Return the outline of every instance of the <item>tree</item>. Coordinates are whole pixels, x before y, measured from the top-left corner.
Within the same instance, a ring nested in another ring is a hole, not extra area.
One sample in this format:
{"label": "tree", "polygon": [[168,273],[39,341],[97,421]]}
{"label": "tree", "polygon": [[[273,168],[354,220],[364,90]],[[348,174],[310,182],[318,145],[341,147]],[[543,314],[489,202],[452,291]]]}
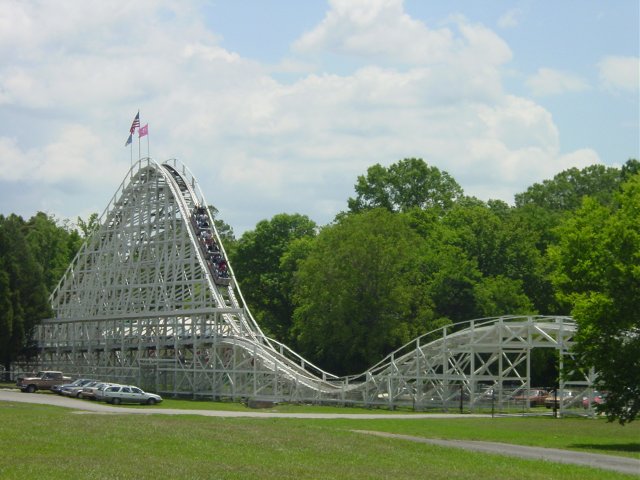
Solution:
{"label": "tree", "polygon": [[14,331],[14,317],[9,276],[4,267],[3,262],[4,258],[0,258],[0,364],[7,370],[8,370],[15,352],[13,351],[12,342]]}
{"label": "tree", "polygon": [[209,205],[208,207],[210,212],[213,217],[215,227],[226,251],[229,253],[235,248],[235,243],[236,241],[232,227],[224,221],[218,217],[219,211],[215,206]]}
{"label": "tree", "polygon": [[611,205],[603,205],[593,197],[585,199],[581,208],[559,228],[560,243],[550,249],[550,256],[555,268],[552,278],[560,300],[570,305],[572,313],[578,325],[575,352],[578,365],[587,368],[594,368],[598,373],[597,381],[600,388],[608,392],[607,401],[602,407],[610,421],[616,419],[623,424],[634,420],[640,408],[640,221],[640,175],[636,174],[624,183]]}
{"label": "tree", "polygon": [[0,359],[8,370],[10,364],[26,347],[34,326],[43,319],[51,316],[51,310],[47,299],[48,295],[42,272],[42,268],[35,259],[25,235],[26,225],[23,219],[14,214],[6,218],[0,215],[0,306],[6,310],[0,316],[0,352]]}
{"label": "tree", "polygon": [[342,217],[336,224],[324,228],[315,239],[307,256],[300,263],[295,278],[295,304],[294,323],[298,348],[321,367],[340,374],[362,371],[398,347],[434,327],[434,313],[425,289],[422,268],[421,251],[424,245],[420,237],[413,231],[404,217],[380,208]]}
{"label": "tree", "polygon": [[620,169],[597,164],[581,169],[571,168],[558,174],[551,180],[544,180],[541,185],[537,183],[528,188],[526,192],[515,195],[515,202],[518,207],[526,205],[536,205],[550,211],[562,212],[574,210],[580,207],[583,196],[590,196],[603,204],[609,204],[620,182]]}
{"label": "tree", "polygon": [[99,222],[99,217],[98,213],[94,213],[90,214],[89,218],[85,221],[81,217],[77,217],[77,224],[84,238],[88,238],[92,233],[98,229],[100,225]]}
{"label": "tree", "polygon": [[[456,321],[466,320],[480,316],[521,313],[531,313],[537,310],[531,299],[535,298],[535,290],[545,277],[541,253],[535,247],[536,235],[518,221],[513,209],[502,202],[493,201],[488,205],[478,200],[466,198],[457,203],[440,218],[422,211],[415,210],[408,212],[414,226],[434,252],[432,265],[433,281],[430,286],[437,312],[441,315]],[[505,291],[497,292],[503,286]]]}
{"label": "tree", "polygon": [[449,174],[425,163],[422,159],[412,158],[407,158],[396,163],[387,168],[377,164],[369,168],[366,176],[359,176],[355,188],[357,196],[348,200],[348,207],[351,212],[358,212],[368,209],[381,207],[394,212],[403,212],[414,207],[425,209],[433,208],[442,211],[449,209],[455,202],[463,197],[463,190]]}
{"label": "tree", "polygon": [[474,295],[476,307],[480,317],[486,317],[497,316],[507,314],[531,314],[536,312],[530,299],[524,294],[521,281],[508,278],[499,275],[495,277],[485,277],[478,282],[474,287]]}
{"label": "tree", "polygon": [[636,174],[640,173],[640,162],[636,159],[629,159],[622,167],[620,173],[620,178],[622,182],[624,182]]}
{"label": "tree", "polygon": [[306,216],[298,214],[277,214],[270,220],[263,220],[257,224],[255,230],[245,232],[238,241],[230,259],[246,300],[257,321],[266,332],[281,341],[289,341],[290,331],[294,307],[292,303],[290,286],[293,273],[289,268],[295,268],[295,264],[286,264],[287,268],[283,270],[281,264],[283,256],[288,250],[291,242],[298,239],[315,236],[316,224]]}
{"label": "tree", "polygon": [[37,214],[30,218],[25,227],[27,241],[35,259],[41,265],[47,292],[51,293],[64,274],[80,245],[80,239],[78,234],[75,230],[71,230],[64,226],[59,226],[55,218],[39,211]]}

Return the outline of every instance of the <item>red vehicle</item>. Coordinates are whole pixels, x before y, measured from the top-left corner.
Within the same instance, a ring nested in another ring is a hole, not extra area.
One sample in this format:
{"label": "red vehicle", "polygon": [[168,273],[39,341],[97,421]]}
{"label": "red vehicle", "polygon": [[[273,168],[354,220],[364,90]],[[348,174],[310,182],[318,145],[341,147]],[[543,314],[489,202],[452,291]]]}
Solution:
{"label": "red vehicle", "polygon": [[589,409],[589,400],[591,397],[591,406],[595,407],[598,405],[603,405],[606,401],[606,392],[602,392],[594,390],[591,396],[584,396],[582,400],[582,404],[585,409]]}
{"label": "red vehicle", "polygon": [[566,406],[570,406],[574,407],[578,405],[577,400],[578,402],[579,397],[577,392],[570,390],[564,389],[564,395],[561,399],[559,392],[551,391],[547,397],[544,402],[546,408],[552,409],[558,409],[561,405]]}
{"label": "red vehicle", "polygon": [[545,401],[549,394],[546,390],[540,389],[530,389],[528,392],[528,396],[526,390],[522,392],[518,395],[513,397],[514,401],[519,404],[527,404],[532,407],[539,406],[543,406],[545,403]]}

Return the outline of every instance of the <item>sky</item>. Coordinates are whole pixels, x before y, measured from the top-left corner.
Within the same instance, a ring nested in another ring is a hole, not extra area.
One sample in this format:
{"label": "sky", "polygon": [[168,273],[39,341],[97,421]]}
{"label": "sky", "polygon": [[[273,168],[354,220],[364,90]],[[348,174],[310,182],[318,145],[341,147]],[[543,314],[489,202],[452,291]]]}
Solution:
{"label": "sky", "polygon": [[[619,167],[630,158],[640,159],[640,16],[638,0],[485,0],[304,0],[135,0],[68,0],[0,0],[0,214],[15,213],[27,218],[40,211],[71,221],[104,210],[134,161],[148,155],[160,162],[176,157],[193,171],[208,202],[219,210],[219,217],[233,227],[237,236],[279,213],[300,213],[325,226],[339,213],[346,210],[358,176],[377,163],[386,166],[414,156],[452,175],[468,195],[513,203],[514,195],[569,168],[600,164]],[[139,110],[142,125],[149,124],[149,136],[125,148],[131,122]]]}

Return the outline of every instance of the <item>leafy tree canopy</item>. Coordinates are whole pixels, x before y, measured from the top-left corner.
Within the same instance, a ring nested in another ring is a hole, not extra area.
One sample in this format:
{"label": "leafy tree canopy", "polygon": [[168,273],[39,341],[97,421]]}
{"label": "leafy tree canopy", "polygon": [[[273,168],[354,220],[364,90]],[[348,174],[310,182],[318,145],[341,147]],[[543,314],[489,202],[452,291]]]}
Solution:
{"label": "leafy tree canopy", "polygon": [[27,221],[24,229],[31,253],[42,268],[46,290],[51,293],[65,272],[80,246],[82,241],[78,232],[67,223],[59,225],[55,217],[39,212]]}
{"label": "leafy tree canopy", "polygon": [[306,216],[298,214],[278,214],[271,219],[259,222],[254,230],[245,232],[238,241],[231,258],[234,271],[240,283],[246,299],[261,327],[281,341],[289,339],[289,331],[293,314],[290,285],[293,271],[281,267],[295,268],[295,262],[281,265],[283,255],[287,252],[291,243],[298,239],[315,236],[316,224]]}
{"label": "leafy tree canopy", "polygon": [[5,218],[0,215],[0,305],[2,309],[0,316],[0,360],[7,369],[12,360],[25,348],[30,337],[33,327],[43,319],[48,317],[52,314],[47,299],[48,295],[43,276],[43,267],[38,263],[27,239],[27,225],[21,217],[14,215]]}
{"label": "leafy tree canopy", "polygon": [[294,318],[297,343],[302,352],[331,372],[354,373],[363,370],[416,336],[429,330],[434,326],[434,311],[424,286],[421,253],[424,245],[419,236],[413,231],[404,217],[393,214],[385,209],[378,208],[344,217],[337,223],[324,228],[313,243],[307,257],[300,262],[295,277],[295,308]]}
{"label": "leafy tree canopy", "polygon": [[219,211],[216,207],[212,205],[208,205],[209,210],[213,218],[214,224],[216,229],[225,249],[228,253],[235,248],[235,244],[236,240],[232,227],[219,217]]}
{"label": "leafy tree canopy", "polygon": [[620,180],[620,169],[597,164],[582,169],[571,168],[558,174],[551,180],[544,180],[541,184],[537,183],[528,188],[525,192],[515,195],[516,206],[521,207],[527,205],[536,205],[550,211],[558,212],[575,210],[580,207],[583,197],[588,196],[598,200],[604,204],[610,203],[612,194],[618,187]]}
{"label": "leafy tree canopy", "polygon": [[610,205],[603,205],[594,198],[586,198],[581,206],[559,229],[559,243],[550,248],[550,256],[555,267],[552,278],[560,299],[571,306],[572,314],[578,323],[575,352],[580,366],[593,367],[598,373],[598,384],[608,392],[607,401],[602,407],[610,420],[617,419],[621,424],[634,420],[640,408],[640,221],[640,173],[627,179]]}
{"label": "leafy tree canopy", "polygon": [[80,217],[77,217],[77,224],[84,238],[89,237],[93,232],[99,228],[99,217],[98,213],[93,212],[86,221]]}
{"label": "leafy tree canopy", "polygon": [[396,163],[387,168],[377,164],[369,168],[366,176],[359,176],[355,186],[356,198],[348,198],[348,207],[351,212],[359,212],[367,209],[381,207],[394,212],[402,212],[415,207],[423,209],[433,208],[443,211],[449,209],[455,202],[463,197],[463,190],[449,174],[425,163],[422,159],[414,158],[407,158]]}

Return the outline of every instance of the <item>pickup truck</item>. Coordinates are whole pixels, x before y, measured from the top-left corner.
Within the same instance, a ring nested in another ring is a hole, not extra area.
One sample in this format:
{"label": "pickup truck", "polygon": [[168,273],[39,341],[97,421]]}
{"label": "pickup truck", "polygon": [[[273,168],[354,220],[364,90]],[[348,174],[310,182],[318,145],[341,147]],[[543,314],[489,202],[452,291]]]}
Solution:
{"label": "pickup truck", "polygon": [[71,378],[63,375],[63,373],[58,371],[42,371],[31,377],[18,378],[17,387],[23,392],[32,393],[40,389],[50,389],[54,386],[70,383]]}

